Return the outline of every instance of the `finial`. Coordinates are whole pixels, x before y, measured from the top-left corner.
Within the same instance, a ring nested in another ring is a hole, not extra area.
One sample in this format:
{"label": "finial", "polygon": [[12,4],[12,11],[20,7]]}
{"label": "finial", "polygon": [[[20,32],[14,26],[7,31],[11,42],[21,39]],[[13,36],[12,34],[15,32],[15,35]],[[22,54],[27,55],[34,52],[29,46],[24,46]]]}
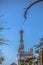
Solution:
{"label": "finial", "polygon": [[20,34],[23,34],[23,30],[20,30]]}

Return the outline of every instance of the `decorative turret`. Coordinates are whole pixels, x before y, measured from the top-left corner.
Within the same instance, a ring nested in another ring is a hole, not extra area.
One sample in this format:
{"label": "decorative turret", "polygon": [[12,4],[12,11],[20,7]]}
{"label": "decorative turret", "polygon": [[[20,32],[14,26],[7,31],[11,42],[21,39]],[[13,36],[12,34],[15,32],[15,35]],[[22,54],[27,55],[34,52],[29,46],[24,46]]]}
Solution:
{"label": "decorative turret", "polygon": [[18,52],[20,53],[24,52],[24,48],[23,39],[23,30],[20,30],[20,43]]}

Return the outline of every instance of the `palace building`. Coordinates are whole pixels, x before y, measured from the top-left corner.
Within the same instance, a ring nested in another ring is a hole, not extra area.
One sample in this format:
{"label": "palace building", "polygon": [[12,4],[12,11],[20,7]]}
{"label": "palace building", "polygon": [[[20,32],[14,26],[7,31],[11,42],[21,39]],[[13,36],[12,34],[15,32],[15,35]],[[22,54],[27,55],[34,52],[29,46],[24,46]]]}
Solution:
{"label": "palace building", "polygon": [[18,52],[18,65],[43,65],[43,47],[42,43],[43,45],[43,40],[41,38],[41,41],[39,45],[39,46],[42,45],[42,47],[40,48],[42,48],[39,53],[38,58],[36,58],[33,52],[34,52],[33,49],[31,49],[27,51],[25,51],[24,46],[23,33],[24,33],[23,30],[20,30],[20,42]]}

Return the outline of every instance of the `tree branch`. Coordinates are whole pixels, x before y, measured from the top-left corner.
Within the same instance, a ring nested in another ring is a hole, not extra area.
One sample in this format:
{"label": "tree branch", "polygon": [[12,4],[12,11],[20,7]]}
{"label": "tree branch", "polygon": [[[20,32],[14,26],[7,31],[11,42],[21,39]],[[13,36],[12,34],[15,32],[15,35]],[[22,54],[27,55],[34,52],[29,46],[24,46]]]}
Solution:
{"label": "tree branch", "polygon": [[27,16],[27,13],[30,8],[34,5],[38,3],[43,1],[43,0],[38,0],[34,2],[27,7],[24,13],[24,17],[26,20]]}

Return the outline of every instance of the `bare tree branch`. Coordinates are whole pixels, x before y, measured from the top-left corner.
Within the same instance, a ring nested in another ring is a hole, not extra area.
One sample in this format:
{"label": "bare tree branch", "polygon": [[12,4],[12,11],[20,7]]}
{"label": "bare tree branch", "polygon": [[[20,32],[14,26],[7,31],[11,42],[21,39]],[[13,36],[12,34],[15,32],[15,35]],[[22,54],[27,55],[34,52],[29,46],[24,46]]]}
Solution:
{"label": "bare tree branch", "polygon": [[27,13],[32,6],[38,3],[43,1],[43,0],[38,0],[34,2],[29,5],[26,9],[24,13],[24,17],[26,20],[27,17],[27,15],[26,17]]}

